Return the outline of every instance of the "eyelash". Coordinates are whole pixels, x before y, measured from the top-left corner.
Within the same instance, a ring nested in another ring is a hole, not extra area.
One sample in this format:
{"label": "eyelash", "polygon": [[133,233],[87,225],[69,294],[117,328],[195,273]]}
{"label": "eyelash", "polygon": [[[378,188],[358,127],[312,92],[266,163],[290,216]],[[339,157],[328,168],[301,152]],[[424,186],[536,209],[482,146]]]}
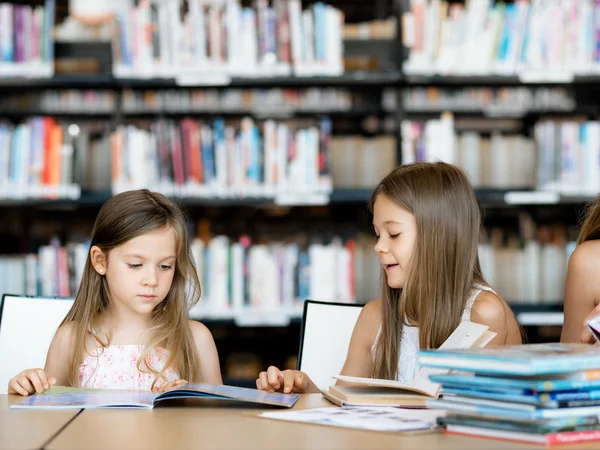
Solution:
{"label": "eyelash", "polygon": [[[398,234],[390,235],[388,236],[392,239],[393,239],[397,238],[400,234],[401,233],[396,233]],[[379,239],[380,237],[381,236],[376,234],[376,239]]]}
{"label": "eyelash", "polygon": [[[142,264],[128,264],[128,267],[131,269],[138,269],[142,267]],[[171,270],[172,268],[172,266],[168,265],[161,265],[160,268],[165,271]]]}

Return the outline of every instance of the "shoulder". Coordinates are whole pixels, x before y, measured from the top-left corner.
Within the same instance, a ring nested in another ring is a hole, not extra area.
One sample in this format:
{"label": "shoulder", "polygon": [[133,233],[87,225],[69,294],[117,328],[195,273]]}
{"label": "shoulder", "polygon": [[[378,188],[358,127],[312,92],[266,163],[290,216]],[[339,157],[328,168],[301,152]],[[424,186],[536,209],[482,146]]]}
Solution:
{"label": "shoulder", "polygon": [[357,321],[355,331],[365,338],[365,342],[372,343],[375,339],[380,327],[383,304],[381,299],[377,299],[371,301],[364,305]]}
{"label": "shoulder", "polygon": [[487,290],[482,290],[475,298],[471,311],[471,319],[472,321],[488,325],[492,328],[496,325],[504,324],[509,313],[512,314],[510,308],[506,302],[495,293]]}
{"label": "shoulder", "polygon": [[59,327],[54,337],[54,341],[60,344],[70,344],[76,336],[76,326],[75,322],[68,322]]}
{"label": "shoulder", "polygon": [[361,314],[364,314],[369,316],[370,317],[374,317],[376,316],[379,320],[379,317],[381,313],[382,307],[382,303],[383,305],[381,298],[379,298],[366,303],[364,306]]}
{"label": "shoulder", "polygon": [[58,328],[51,343],[48,353],[60,358],[66,357],[72,353],[73,351],[76,338],[77,327],[75,322],[68,322]]}
{"label": "shoulder", "polygon": [[198,347],[203,347],[210,344],[214,345],[214,340],[211,332],[205,325],[198,321],[193,320],[189,320],[188,322],[194,341]]}
{"label": "shoulder", "polygon": [[585,274],[592,274],[597,275],[600,268],[600,240],[594,240],[590,241],[586,241],[575,248],[569,259],[569,268],[578,272],[582,272]]}
{"label": "shoulder", "polygon": [[364,305],[359,318],[361,321],[370,327],[374,327],[378,328],[381,323],[381,317],[383,305],[383,301],[379,298],[371,301]]}

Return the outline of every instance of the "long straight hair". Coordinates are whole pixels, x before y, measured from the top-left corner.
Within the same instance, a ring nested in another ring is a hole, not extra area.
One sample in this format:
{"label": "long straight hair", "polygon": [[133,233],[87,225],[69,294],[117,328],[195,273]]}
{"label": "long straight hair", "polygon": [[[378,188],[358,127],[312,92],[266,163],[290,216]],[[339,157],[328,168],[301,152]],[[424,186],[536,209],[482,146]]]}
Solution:
{"label": "long straight hair", "polygon": [[[152,323],[151,338],[137,364],[139,370],[156,374],[153,385],[162,377],[167,368],[175,368],[181,377],[189,381],[200,381],[200,370],[198,354],[188,322],[189,309],[199,300],[201,294],[198,276],[190,253],[189,240],[185,216],[178,206],[162,195],[145,189],[125,192],[112,197],[102,207],[96,219],[91,236],[90,247],[97,246],[107,255],[113,249],[138,236],[170,226],[176,234],[176,259],[172,284],[166,298],[152,310]],[[81,282],[72,307],[60,326],[67,325],[71,327],[73,340],[72,352],[70,356],[69,381],[72,386],[79,386],[79,369],[87,351],[86,345],[91,339],[104,347],[110,345],[110,337],[103,343],[94,332],[94,325],[108,308],[110,300],[107,278],[98,274],[92,265],[90,255],[88,254]],[[170,353],[163,368],[159,370],[147,363],[149,357],[160,345]]]}
{"label": "long straight hair", "polygon": [[465,174],[455,166],[445,163],[416,163],[396,168],[383,179],[373,192],[369,205],[371,213],[378,197],[384,196],[416,216],[417,235],[410,268],[403,289],[396,289],[388,286],[385,273],[382,269],[382,320],[381,333],[376,349],[373,374],[375,378],[396,379],[398,374],[398,362],[403,326],[415,322],[419,327],[419,344],[421,349],[437,348],[446,340],[459,324],[473,286],[478,283],[485,285],[478,257],[478,246],[481,227],[481,218],[476,196]]}
{"label": "long straight hair", "polygon": [[586,210],[585,218],[580,230],[577,241],[577,245],[589,240],[595,240],[600,239],[600,195],[590,204],[589,204]]}

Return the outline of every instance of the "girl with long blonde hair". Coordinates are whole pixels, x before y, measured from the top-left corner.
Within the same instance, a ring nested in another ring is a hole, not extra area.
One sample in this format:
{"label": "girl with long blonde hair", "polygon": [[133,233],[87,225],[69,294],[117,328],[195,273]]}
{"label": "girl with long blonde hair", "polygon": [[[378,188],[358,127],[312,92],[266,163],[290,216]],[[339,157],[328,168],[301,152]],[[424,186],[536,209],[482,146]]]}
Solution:
{"label": "girl with long blonde hair", "polygon": [[222,385],[217,351],[210,331],[202,324],[188,319],[189,309],[200,299],[200,285],[189,247],[189,239],[185,217],[179,207],[162,195],[145,190],[134,190],[115,195],[103,205],[96,219],[91,236],[90,248],[80,285],[71,309],[57,331],[49,349],[44,369],[27,369],[9,381],[9,392],[24,395],[42,392],[54,384],[77,387],[148,390],[162,391],[187,381]]}
{"label": "girl with long blonde hair", "polygon": [[[521,331],[509,306],[486,284],[481,272],[478,256],[478,247],[481,224],[480,212],[475,194],[464,173],[452,164],[439,163],[418,163],[398,167],[383,179],[373,192],[369,206],[373,216],[373,225],[377,240],[374,248],[380,259],[383,284],[381,297],[365,305],[354,329],[342,375],[409,381],[419,375],[415,357],[419,349],[437,348],[444,342],[462,321],[471,321],[487,325],[490,330],[497,333],[490,345],[521,344]],[[285,392],[319,392],[317,388],[306,374],[296,370],[282,370],[270,366],[267,371],[261,372],[256,382],[257,388],[269,391],[281,389]]]}

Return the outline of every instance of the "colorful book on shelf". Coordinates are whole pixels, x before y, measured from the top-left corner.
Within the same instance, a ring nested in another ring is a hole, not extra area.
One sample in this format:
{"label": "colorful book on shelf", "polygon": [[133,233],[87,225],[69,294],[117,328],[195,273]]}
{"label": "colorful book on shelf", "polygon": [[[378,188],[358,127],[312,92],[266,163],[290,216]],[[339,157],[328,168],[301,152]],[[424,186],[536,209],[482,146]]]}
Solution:
{"label": "colorful book on shelf", "polygon": [[483,349],[421,350],[418,355],[418,363],[423,366],[434,368],[493,374],[516,375],[538,375],[567,373],[595,369],[600,369],[600,347],[583,344],[550,343],[546,344],[533,344],[513,346],[494,346]]}
{"label": "colorful book on shelf", "polygon": [[296,394],[290,394],[270,393],[251,389],[222,385],[217,386],[205,384],[186,384],[162,393],[155,393],[147,391],[75,389],[58,387],[51,389],[45,393],[33,395],[13,404],[10,408],[21,409],[74,409],[97,408],[112,408],[151,409],[168,400],[187,399],[206,399],[234,401],[291,408],[300,396]]}
{"label": "colorful book on shelf", "polygon": [[[405,383],[393,380],[385,380],[369,378],[353,377],[340,375],[333,377],[343,383],[330,386],[328,390],[321,390],[323,396],[335,404],[340,405],[391,405],[405,407],[425,407],[428,400],[438,397],[441,386],[428,380],[431,370],[425,369],[420,371],[411,382]],[[487,326],[466,321],[461,323],[445,342],[439,347],[442,349],[483,347],[495,337],[496,333],[489,331]]]}

